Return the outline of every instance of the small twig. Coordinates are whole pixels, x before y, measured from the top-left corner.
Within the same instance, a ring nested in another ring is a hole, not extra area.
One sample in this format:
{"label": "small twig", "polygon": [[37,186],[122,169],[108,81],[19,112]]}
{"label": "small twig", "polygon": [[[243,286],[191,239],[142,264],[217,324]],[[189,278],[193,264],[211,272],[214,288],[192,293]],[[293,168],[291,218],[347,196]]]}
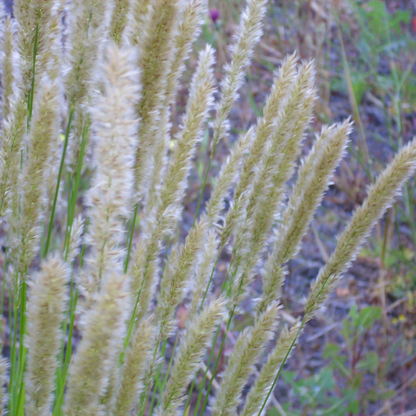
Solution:
{"label": "small twig", "polygon": [[404,298],[399,299],[393,303],[386,309],[386,313],[388,313],[407,300],[407,296],[402,297]]}
{"label": "small twig", "polygon": [[333,324],[326,327],[322,330],[314,334],[307,338],[307,342],[309,342],[318,338],[335,328],[340,325],[337,323],[333,323]]}
{"label": "small twig", "polygon": [[[202,361],[201,364],[201,368],[203,372],[207,371],[207,376],[208,380],[211,380],[212,378],[212,374],[209,369],[208,371],[206,366]],[[217,390],[221,387],[220,386],[216,380],[214,378],[212,385],[213,383],[213,387]]]}
{"label": "small twig", "polygon": [[329,256],[325,247],[320,238],[317,230],[315,226],[312,226],[312,228],[315,240],[321,255],[325,263],[327,263],[329,260]]}

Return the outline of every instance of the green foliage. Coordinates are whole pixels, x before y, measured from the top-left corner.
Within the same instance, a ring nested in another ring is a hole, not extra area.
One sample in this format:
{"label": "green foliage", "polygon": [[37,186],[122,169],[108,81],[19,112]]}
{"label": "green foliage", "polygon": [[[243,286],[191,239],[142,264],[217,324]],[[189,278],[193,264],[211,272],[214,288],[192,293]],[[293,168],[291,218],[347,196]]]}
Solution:
{"label": "green foliage", "polygon": [[404,25],[409,24],[411,16],[410,10],[405,11],[403,10],[397,10],[392,14],[388,13],[386,3],[379,0],[371,0],[358,8],[358,14],[362,24],[366,24],[368,30],[365,35],[370,39],[370,36],[378,38],[381,42],[386,43],[389,41],[389,31],[399,36],[402,33]]}
{"label": "green foliage", "polygon": [[[288,416],[301,416],[312,410],[315,415],[337,415],[341,416],[347,413],[354,415],[367,414],[368,403],[386,400],[394,394],[394,390],[384,388],[378,385],[369,385],[365,375],[372,375],[374,380],[386,372],[387,368],[381,369],[377,351],[368,350],[368,340],[369,332],[374,326],[379,325],[382,315],[381,307],[368,306],[359,310],[354,303],[347,317],[343,320],[340,334],[342,338],[341,342],[336,344],[328,342],[325,346],[322,357],[327,360],[327,366],[314,375],[306,378],[300,377],[294,372],[287,372],[282,376],[292,389],[290,394],[291,402],[285,403],[283,407]],[[391,348],[393,354],[395,349]]]}
{"label": "green foliage", "polygon": [[[409,25],[411,17],[411,10],[398,10],[393,13],[388,12],[385,2],[378,0],[367,2],[351,2],[355,20],[359,27],[359,32],[353,31],[347,23],[340,26],[343,34],[355,48],[358,55],[356,60],[349,59],[352,83],[357,103],[361,103],[365,91],[391,99],[398,94],[403,95],[403,100],[410,103],[414,101],[416,96],[415,83],[415,75],[411,69],[414,64],[414,60],[408,57],[406,52],[415,48],[416,42],[410,31]],[[343,78],[333,80],[332,89],[347,92],[347,87]]]}

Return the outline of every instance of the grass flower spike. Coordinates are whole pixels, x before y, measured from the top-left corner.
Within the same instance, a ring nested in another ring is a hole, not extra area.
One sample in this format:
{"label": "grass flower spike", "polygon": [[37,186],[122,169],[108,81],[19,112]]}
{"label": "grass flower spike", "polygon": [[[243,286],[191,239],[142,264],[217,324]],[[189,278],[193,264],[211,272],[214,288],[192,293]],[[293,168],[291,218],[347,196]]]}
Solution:
{"label": "grass flower spike", "polygon": [[[212,74],[213,56],[212,49],[208,47],[200,55],[199,65],[194,77],[191,87],[190,100],[183,120],[183,124],[171,162],[167,172],[166,180],[161,191],[160,202],[154,218],[150,219],[149,242],[146,263],[142,267],[145,272],[143,281],[143,289],[140,296],[142,314],[146,313],[150,299],[150,295],[154,285],[154,278],[147,267],[150,262],[155,262],[159,249],[158,241],[171,230],[178,218],[180,212],[180,203],[186,186],[190,163],[197,141],[202,138],[202,129],[212,103],[214,88]],[[169,285],[166,281],[162,289],[162,297],[165,290],[168,291]],[[139,271],[133,274],[133,278],[142,278]],[[171,281],[176,284],[176,278],[172,277]],[[133,285],[138,288],[138,284],[133,281]],[[137,296],[139,292],[132,291]]]}
{"label": "grass flower spike", "polygon": [[146,194],[145,184],[151,170],[151,162],[154,155],[154,149],[158,147],[154,139],[161,117],[161,109],[164,102],[166,87],[166,79],[174,54],[174,41],[177,29],[176,20],[179,13],[180,5],[178,0],[150,0],[149,9],[143,20],[143,38],[139,43],[139,64],[141,71],[142,98],[138,106],[138,114],[141,120],[139,134],[141,144],[138,148],[136,154],[136,188],[141,196]]}
{"label": "grass flower spike", "polygon": [[[66,286],[69,278],[69,268],[55,255],[45,260],[40,271],[31,283],[30,299],[28,305],[28,318],[29,322],[27,344],[28,351],[26,379],[26,389],[28,396],[27,413],[32,416],[47,414],[51,411],[55,373],[58,366],[57,356],[61,345],[62,337],[61,325],[64,312],[66,310],[67,294]],[[43,341],[47,339],[47,344]]]}
{"label": "grass flower spike", "polygon": [[184,400],[183,394],[188,384],[199,366],[200,361],[205,350],[212,337],[213,330],[222,318],[225,312],[224,303],[224,299],[220,298],[211,304],[205,307],[199,316],[197,316],[183,338],[172,369],[171,376],[167,384],[160,404],[155,413],[159,416],[176,415],[176,411],[178,407]]}
{"label": "grass flower spike", "polygon": [[123,35],[126,26],[128,21],[128,15],[130,7],[130,0],[119,0],[115,2],[115,4],[112,13],[110,28],[110,35],[118,45],[122,43]]}
{"label": "grass flower spike", "polygon": [[402,149],[394,159],[380,175],[375,183],[369,190],[368,195],[362,206],[357,209],[348,225],[338,239],[337,245],[327,264],[321,269],[315,282],[312,286],[305,307],[305,321],[310,320],[323,304],[334,285],[342,273],[355,259],[363,243],[368,236],[372,228],[392,203],[400,191],[403,184],[416,169],[416,138]]}
{"label": "grass flower spike", "polygon": [[247,330],[241,334],[236,344],[228,363],[227,369],[223,377],[219,392],[214,402],[212,412],[213,416],[226,416],[235,414],[244,385],[253,371],[253,367],[266,344],[271,338],[277,323],[277,315],[278,309],[277,304],[272,304],[259,318],[252,328]]}
{"label": "grass flower spike", "polygon": [[13,96],[13,90],[15,86],[15,60],[13,56],[14,50],[14,43],[13,22],[9,16],[2,17],[2,40],[1,38],[3,54],[1,62],[2,86],[2,118],[7,120],[11,110],[11,100]]}
{"label": "grass flower spike", "polygon": [[[135,105],[139,98],[139,88],[137,83],[138,73],[132,66],[130,50],[120,50],[114,45],[107,48],[107,59],[104,65],[103,78],[103,92],[91,114],[96,143],[95,156],[96,173],[88,194],[87,204],[91,207],[90,220],[86,242],[94,247],[87,259],[90,275],[90,282],[86,283],[87,291],[91,294],[98,290],[99,283],[108,273],[123,272],[125,253],[122,246],[125,241],[124,222],[131,215],[132,201],[132,195],[134,187],[134,153],[137,148],[137,134],[138,122],[135,113]],[[108,118],[108,114],[112,114],[112,118]]]}
{"label": "grass flower spike", "polygon": [[112,365],[118,358],[118,347],[124,335],[123,324],[125,319],[126,279],[125,275],[111,275],[101,288],[96,301],[85,317],[85,334],[79,345],[71,365],[68,382],[68,390],[63,413],[70,416],[83,416],[100,413],[100,396],[104,393]]}
{"label": "grass flower spike", "polygon": [[232,59],[230,64],[225,67],[225,76],[221,85],[221,98],[218,104],[216,118],[213,124],[214,127],[213,140],[214,149],[218,142],[224,138],[228,131],[228,123],[227,119],[232,106],[238,97],[238,91],[243,82],[245,69],[249,63],[255,46],[262,34],[262,23],[266,10],[266,6],[267,0],[248,0],[246,8],[241,17],[240,26],[236,36],[234,44],[232,46]]}
{"label": "grass flower spike", "polygon": [[300,169],[297,181],[291,195],[286,209],[283,214],[282,225],[278,232],[273,252],[266,265],[266,271],[263,277],[263,292],[261,300],[258,305],[258,311],[262,311],[278,295],[285,271],[281,269],[282,265],[296,254],[301,240],[322,198],[323,193],[328,186],[332,173],[343,155],[351,128],[349,120],[339,125],[324,129],[321,135],[316,141],[313,148]]}
{"label": "grass flower spike", "polygon": [[296,322],[291,328],[289,332],[285,327],[281,334],[276,346],[269,355],[258,376],[246,399],[246,402],[243,410],[241,414],[243,416],[248,416],[260,414],[260,410],[264,403],[265,399],[276,376],[278,370],[287,357],[286,358],[287,353],[291,348],[299,333],[300,322]]}
{"label": "grass flower spike", "polygon": [[26,274],[27,269],[36,254],[36,250],[40,235],[39,223],[42,215],[41,210],[42,200],[46,190],[44,185],[45,177],[45,173],[52,148],[52,144],[57,133],[59,120],[58,111],[59,105],[58,88],[56,83],[50,84],[45,81],[42,86],[42,90],[37,107],[35,108],[30,132],[29,134],[28,157],[26,168],[22,173],[21,181],[22,185],[22,199],[19,229],[20,233],[19,272],[22,277]]}
{"label": "grass flower spike", "polygon": [[151,323],[152,318],[141,322],[135,334],[130,347],[126,352],[124,362],[121,367],[119,383],[117,393],[112,415],[116,416],[128,416],[131,412],[137,399],[139,398],[144,386],[143,380],[147,363],[151,358],[155,343],[155,329]]}
{"label": "grass flower spike", "polygon": [[293,326],[289,334],[295,333],[288,342],[278,344],[279,355],[284,357],[282,361],[276,359],[276,365],[272,366],[271,356],[268,362],[271,366],[264,367],[265,375],[269,379],[273,370],[275,374],[274,381],[269,388],[258,414],[260,416],[268,401],[283,367],[291,352],[303,328],[315,315],[329,296],[334,286],[356,256],[375,223],[379,220],[398,194],[405,181],[416,169],[416,139],[414,139],[399,152],[394,159],[380,175],[374,185],[370,187],[367,198],[361,207],[356,210],[350,222],[338,238],[337,247],[326,264],[321,269],[315,282],[312,283],[305,305],[305,313],[301,322]]}

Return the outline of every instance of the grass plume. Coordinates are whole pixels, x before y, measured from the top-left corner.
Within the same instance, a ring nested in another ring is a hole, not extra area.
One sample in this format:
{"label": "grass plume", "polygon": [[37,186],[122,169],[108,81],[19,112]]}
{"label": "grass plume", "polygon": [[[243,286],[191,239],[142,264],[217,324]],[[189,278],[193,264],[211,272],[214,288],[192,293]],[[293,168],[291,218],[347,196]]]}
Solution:
{"label": "grass plume", "polygon": [[28,307],[28,336],[26,341],[28,349],[26,379],[26,390],[28,395],[27,414],[32,416],[48,414],[52,408],[54,380],[58,362],[57,356],[62,339],[61,325],[63,314],[66,309],[67,295],[66,287],[69,276],[69,269],[59,257],[55,255],[45,260],[40,271],[31,283],[31,289]]}

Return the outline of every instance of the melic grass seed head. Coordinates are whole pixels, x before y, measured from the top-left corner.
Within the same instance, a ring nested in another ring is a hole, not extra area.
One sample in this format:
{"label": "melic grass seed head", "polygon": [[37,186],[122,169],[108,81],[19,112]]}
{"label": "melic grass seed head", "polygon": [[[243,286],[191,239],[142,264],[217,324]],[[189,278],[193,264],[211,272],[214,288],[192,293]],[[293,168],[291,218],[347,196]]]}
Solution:
{"label": "melic grass seed head", "polygon": [[63,334],[61,328],[63,315],[66,310],[68,297],[67,290],[70,269],[56,253],[44,261],[39,272],[30,283],[30,296],[28,304],[28,315],[29,321],[27,339],[28,354],[27,359],[27,367],[25,377],[26,391],[28,396],[27,411],[28,415],[43,415],[49,413],[53,402],[54,376],[59,364],[57,357],[61,346]]}
{"label": "melic grass seed head", "polygon": [[183,337],[180,347],[175,358],[170,377],[163,393],[160,406],[156,410],[155,415],[175,415],[177,409],[184,400],[184,392],[188,384],[191,380],[195,372],[198,368],[203,355],[212,337],[215,328],[223,318],[225,311],[225,303],[224,299],[220,297],[208,305],[206,305],[199,315],[196,316]]}
{"label": "melic grass seed head", "polygon": [[254,372],[254,365],[258,360],[266,344],[272,337],[277,324],[277,315],[279,308],[277,303],[273,303],[268,308],[258,319],[251,328],[244,330],[240,335],[236,343],[232,354],[229,359],[227,367],[223,376],[220,388],[212,406],[212,412],[213,416],[230,416],[235,414],[244,385],[248,382],[248,377]]}
{"label": "melic grass seed head", "polygon": [[92,248],[90,255],[86,258],[89,269],[89,281],[84,283],[88,293],[92,294],[98,291],[101,280],[107,278],[108,273],[122,273],[124,268],[125,252],[123,245],[125,241],[124,223],[129,217],[132,211],[132,198],[134,187],[134,157],[138,144],[137,136],[138,122],[135,106],[139,100],[138,70],[134,68],[132,56],[135,54],[129,49],[120,49],[110,44],[106,51],[106,59],[103,64],[102,87],[103,92],[97,97],[95,106],[91,110],[92,127],[95,147],[93,162],[95,169],[92,185],[87,195],[86,205],[90,207],[88,232],[86,236],[86,241]]}
{"label": "melic grass seed head", "polygon": [[416,137],[409,143],[403,147],[388,166],[379,176],[374,184],[369,188],[368,195],[362,206],[356,210],[348,225],[340,235],[335,250],[328,261],[321,269],[316,280],[312,285],[305,306],[305,321],[310,320],[323,305],[335,284],[339,280],[341,275],[355,259],[374,225],[391,205],[401,189],[405,181],[416,171]]}
{"label": "melic grass seed head", "polygon": [[118,359],[119,346],[125,336],[124,323],[127,317],[125,304],[127,296],[126,291],[126,276],[121,274],[112,274],[101,287],[96,300],[90,310],[86,312],[83,337],[78,347],[71,366],[68,379],[68,390],[66,396],[64,411],[69,415],[85,415],[96,414],[100,406],[100,396],[104,394],[108,382],[109,372],[113,365]]}
{"label": "melic grass seed head", "polygon": [[56,82],[51,83],[44,79],[42,83],[42,90],[39,94],[39,99],[35,107],[29,133],[27,147],[28,147],[26,164],[20,175],[21,191],[20,197],[21,201],[19,212],[12,213],[19,218],[18,237],[20,241],[19,260],[18,270],[21,277],[25,277],[26,271],[36,254],[40,237],[40,223],[43,216],[41,209],[46,190],[45,183],[45,173],[54,140],[59,131],[59,116],[58,112],[59,106],[58,86]]}
{"label": "melic grass seed head", "polygon": [[[286,263],[295,256],[344,153],[352,127],[350,120],[324,127],[306,158],[298,164],[304,138],[312,120],[316,95],[314,62],[299,63],[297,53],[286,58],[276,73],[261,117],[236,139],[213,180],[209,199],[204,199],[217,146],[232,130],[229,116],[245,79],[245,72],[261,36],[267,0],[247,0],[219,83],[214,75],[215,52],[211,46],[200,48],[183,114],[176,118],[176,96],[203,22],[206,0],[72,0],[67,6],[64,0],[17,0],[13,18],[0,13],[2,52],[0,59],[2,86],[0,140],[0,224],[7,235],[5,295],[9,297],[10,368],[4,359],[0,359],[0,414],[21,415],[84,416],[177,415],[206,413],[208,404],[215,416],[264,414],[279,376],[305,325],[325,302],[339,278],[355,258],[366,238],[416,167],[416,139],[401,149],[369,190],[367,199],[351,218],[327,264],[320,271],[307,296],[304,317],[280,333],[272,346],[279,319],[282,286],[288,273]],[[198,145],[208,135],[211,153],[194,205],[188,179],[193,175]],[[241,331],[229,356],[222,355],[244,301],[255,306],[253,324]],[[262,292],[252,299],[252,282],[261,265]],[[185,205],[195,207],[194,222],[182,220]],[[255,364],[264,363],[254,382]],[[224,365],[223,378],[216,372]],[[205,376],[196,376],[201,367]]]}
{"label": "melic grass seed head", "polygon": [[142,321],[133,339],[131,344],[125,354],[123,362],[119,371],[119,381],[116,392],[114,406],[111,413],[115,416],[124,416],[129,415],[134,407],[136,401],[140,396],[144,387],[144,376],[148,361],[151,357],[155,346],[156,337],[155,336],[155,329],[151,323],[152,317]]}

